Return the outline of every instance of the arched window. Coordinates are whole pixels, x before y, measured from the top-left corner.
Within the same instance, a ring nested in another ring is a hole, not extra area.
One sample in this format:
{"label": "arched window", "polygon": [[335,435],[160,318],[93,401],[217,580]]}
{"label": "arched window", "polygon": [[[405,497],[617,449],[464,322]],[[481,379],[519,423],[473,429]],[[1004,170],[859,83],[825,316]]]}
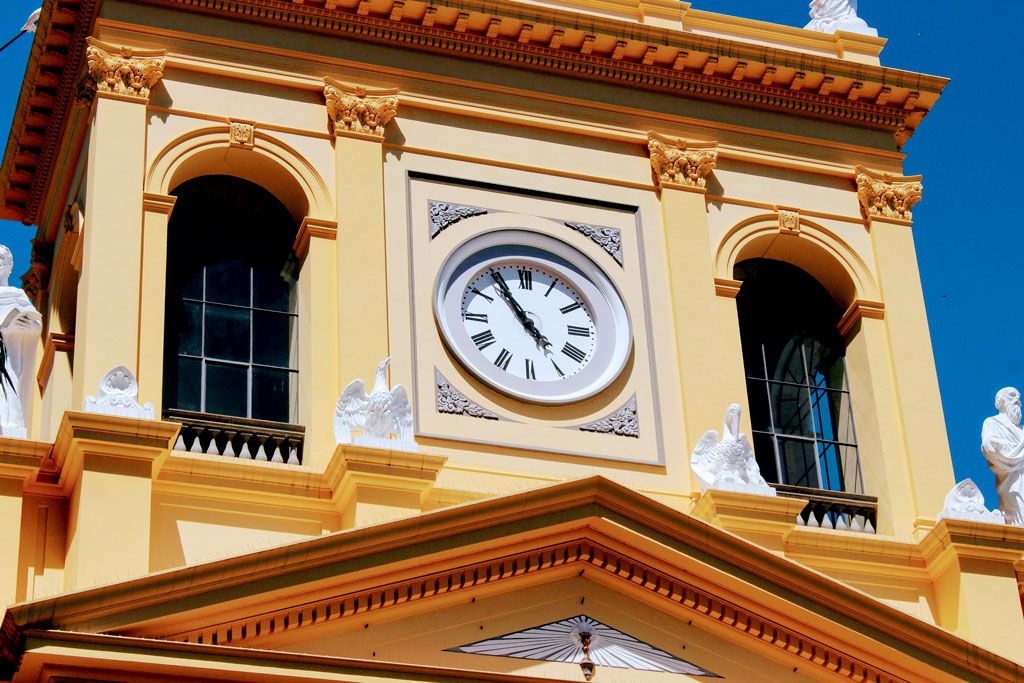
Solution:
{"label": "arched window", "polygon": [[168,228],[167,276],[164,355],[164,404],[166,408],[279,422],[296,422],[297,359],[296,354],[295,272],[297,267],[291,249],[296,227],[287,210],[273,195],[251,182],[228,176],[203,176],[183,183],[172,193],[178,197]]}
{"label": "arched window", "polygon": [[763,476],[769,481],[782,484],[855,493],[863,492],[845,358],[845,344],[836,327],[842,313],[825,289],[806,272],[788,263],[766,259],[750,259],[735,265],[734,277],[743,282],[737,300],[754,449]]}

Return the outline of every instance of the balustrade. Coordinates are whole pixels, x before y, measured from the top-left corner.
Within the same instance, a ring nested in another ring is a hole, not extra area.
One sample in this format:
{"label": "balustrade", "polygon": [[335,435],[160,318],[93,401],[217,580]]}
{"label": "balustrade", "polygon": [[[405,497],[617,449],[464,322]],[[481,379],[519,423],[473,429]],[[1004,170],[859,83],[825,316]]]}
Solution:
{"label": "balustrade", "polygon": [[296,465],[301,464],[305,427],[289,424],[225,416],[217,416],[175,409],[163,410],[163,418],[168,421],[181,423],[182,427],[174,447],[176,451],[207,454]]}
{"label": "balustrade", "polygon": [[809,500],[808,504],[797,518],[797,525],[871,533],[875,533],[877,522],[876,518],[878,503],[877,497],[865,495],[778,484],[771,484],[779,496]]}

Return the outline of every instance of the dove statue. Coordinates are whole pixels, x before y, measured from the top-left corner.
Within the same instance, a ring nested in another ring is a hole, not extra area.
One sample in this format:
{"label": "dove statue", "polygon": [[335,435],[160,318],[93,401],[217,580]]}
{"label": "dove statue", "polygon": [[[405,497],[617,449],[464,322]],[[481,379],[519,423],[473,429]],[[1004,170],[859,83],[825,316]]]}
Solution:
{"label": "dove statue", "polygon": [[702,493],[710,488],[731,490],[770,496],[775,496],[775,490],[769,486],[761,475],[751,446],[745,434],[739,432],[741,409],[740,404],[733,404],[728,407],[725,417],[721,441],[716,430],[710,430],[704,434],[694,449],[691,459],[691,466],[696,476]]}
{"label": "dove statue", "polygon": [[[387,380],[387,369],[391,360],[390,356],[378,364],[373,389],[367,395],[363,379],[357,379],[351,382],[342,393],[335,410],[334,425],[335,437],[338,444],[352,443],[396,450],[417,451],[418,447],[413,438],[413,424],[411,403],[404,387],[400,384],[390,389]],[[363,430],[362,436],[352,436],[352,430]]]}

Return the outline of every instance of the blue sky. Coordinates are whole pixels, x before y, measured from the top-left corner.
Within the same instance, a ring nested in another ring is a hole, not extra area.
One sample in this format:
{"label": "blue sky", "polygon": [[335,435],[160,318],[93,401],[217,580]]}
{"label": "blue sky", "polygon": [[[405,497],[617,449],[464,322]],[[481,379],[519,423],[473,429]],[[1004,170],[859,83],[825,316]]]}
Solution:
{"label": "blue sky", "polygon": [[[1006,282],[1016,281],[1015,254],[1022,253],[1024,242],[1012,202],[1017,193],[1019,156],[1024,129],[1015,116],[1023,104],[1011,73],[1022,57],[1015,6],[1005,2],[955,3],[944,0],[903,0],[896,9],[890,2],[861,0],[858,14],[889,41],[881,56],[885,66],[945,76],[952,79],[942,98],[905,148],[907,174],[924,174],[925,198],[914,209],[914,231],[950,443],[957,479],[972,477],[981,487],[991,508],[997,505],[992,477],[979,450],[981,420],[993,413],[994,393],[1004,385],[1024,385],[1024,362],[1017,347],[1024,338],[1024,315],[1010,304],[1019,297],[1015,289],[1007,292],[995,269],[1006,259]],[[798,0],[762,1],[744,0],[696,0],[694,8],[797,26],[807,24],[807,3]],[[8,130],[32,39],[28,34],[0,54],[0,130]],[[29,245],[35,229],[0,220],[0,240],[14,251],[16,275],[27,270]],[[0,44],[13,37],[40,0],[6,0],[0,4]]]}

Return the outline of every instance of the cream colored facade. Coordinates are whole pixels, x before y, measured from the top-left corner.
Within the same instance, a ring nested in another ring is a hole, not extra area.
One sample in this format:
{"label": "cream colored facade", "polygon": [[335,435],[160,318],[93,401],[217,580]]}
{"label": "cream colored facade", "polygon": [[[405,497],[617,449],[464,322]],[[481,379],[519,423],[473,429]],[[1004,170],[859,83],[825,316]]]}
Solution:
{"label": "cream colored facade", "polygon": [[[0,671],[10,679],[191,680],[580,680],[576,664],[454,653],[451,648],[585,614],[729,680],[1020,680],[1024,675],[1024,528],[936,518],[954,481],[913,242],[910,211],[921,190],[899,149],[938,98],[945,80],[881,67],[883,40],[844,33],[828,35],[713,14],[677,2],[352,1],[46,0],[3,168],[4,216],[39,225],[31,290],[45,324],[28,440],[0,439],[0,597],[8,606],[0,638]],[[164,337],[169,225],[181,183],[207,175],[236,176],[269,190],[290,213],[297,259],[297,423],[305,428],[300,466],[175,450],[180,424],[78,412],[111,367],[125,365],[137,376],[141,398],[163,415]],[[876,534],[798,525],[806,499],[699,490],[688,463],[693,448],[733,402],[747,403],[733,267],[755,256],[794,264],[821,282],[840,309],[865,495],[877,498]],[[564,407],[539,407],[500,394],[467,372],[441,341],[432,309],[436,274],[452,250],[474,235],[512,225],[554,236],[601,265],[621,294],[632,317],[633,352],[622,375],[596,396]],[[366,378],[391,355],[390,382],[408,387],[415,413],[416,453],[335,444],[334,403],[351,379]],[[612,416],[635,399],[637,437],[579,428]],[[599,666],[596,681],[690,680],[684,675]],[[432,232],[431,201],[487,209]],[[566,222],[617,229],[622,260]],[[491,420],[442,408],[440,378]]]}

